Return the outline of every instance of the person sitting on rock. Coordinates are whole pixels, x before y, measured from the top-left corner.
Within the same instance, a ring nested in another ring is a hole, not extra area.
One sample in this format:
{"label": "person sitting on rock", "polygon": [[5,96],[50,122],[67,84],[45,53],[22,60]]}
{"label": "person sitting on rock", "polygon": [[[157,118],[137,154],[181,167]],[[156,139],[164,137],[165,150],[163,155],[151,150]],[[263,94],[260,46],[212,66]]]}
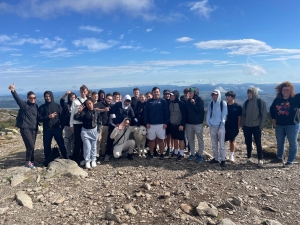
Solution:
{"label": "person sitting on rock", "polygon": [[124,151],[128,151],[127,158],[129,160],[133,160],[133,150],[135,146],[135,141],[133,140],[129,140],[129,136],[131,132],[134,132],[136,128],[132,126],[130,126],[130,122],[131,122],[130,118],[125,118],[124,121],[117,126],[115,127],[110,136],[111,139],[114,139],[113,148],[113,154],[115,158],[119,158],[122,156],[122,152]]}

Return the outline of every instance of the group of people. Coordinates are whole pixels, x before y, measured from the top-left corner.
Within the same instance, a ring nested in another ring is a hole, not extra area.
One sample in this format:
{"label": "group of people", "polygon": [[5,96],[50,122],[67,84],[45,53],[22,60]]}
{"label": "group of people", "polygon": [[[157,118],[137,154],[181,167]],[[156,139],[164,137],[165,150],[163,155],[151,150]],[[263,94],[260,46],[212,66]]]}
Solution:
{"label": "group of people", "polygon": [[[229,160],[234,162],[234,154],[236,146],[235,139],[242,127],[247,151],[247,160],[251,162],[253,137],[257,150],[258,166],[263,167],[263,154],[261,142],[263,128],[267,119],[267,109],[265,101],[259,98],[257,89],[251,86],[247,91],[248,98],[241,106],[235,102],[236,94],[232,91],[225,93],[226,101],[222,100],[220,91],[216,89],[211,92],[212,99],[207,106],[206,119],[204,102],[197,87],[184,88],[182,97],[178,91],[163,90],[163,98],[159,87],[154,87],[151,92],[141,94],[139,88],[134,88],[132,97],[126,94],[123,98],[119,92],[105,94],[103,90],[92,92],[84,84],[80,88],[80,95],[67,91],[60,100],[60,104],[55,103],[52,91],[44,91],[45,103],[38,107],[36,103],[36,95],[31,91],[27,93],[27,101],[20,100],[13,83],[9,88],[20,109],[18,113],[16,126],[19,127],[26,149],[26,167],[35,168],[34,154],[35,142],[39,123],[41,122],[43,127],[43,137],[45,164],[51,152],[51,142],[54,137],[63,158],[73,160],[89,169],[98,165],[102,159],[107,162],[111,157],[120,158],[125,151],[129,160],[133,160],[133,152],[135,145],[132,133],[142,126],[147,127],[147,138],[146,145],[150,148],[146,158],[150,160],[156,155],[162,160],[167,156],[181,161],[184,157],[184,151],[187,147],[190,154],[186,160],[201,163],[204,149],[203,132],[204,118],[209,129],[213,153],[213,158],[210,163],[219,163],[221,167],[226,167],[226,153],[225,142],[229,140],[230,146]],[[287,166],[293,165],[298,151],[298,146],[297,142],[300,118],[300,95],[295,93],[294,86],[289,82],[284,82],[276,86],[276,96],[270,108],[270,113],[276,133],[277,147],[277,159],[273,160],[274,163],[283,163]],[[284,148],[286,137],[289,142],[288,160],[284,160]],[[198,141],[198,147],[196,153],[195,140],[195,135]],[[156,152],[158,147],[160,153]]]}

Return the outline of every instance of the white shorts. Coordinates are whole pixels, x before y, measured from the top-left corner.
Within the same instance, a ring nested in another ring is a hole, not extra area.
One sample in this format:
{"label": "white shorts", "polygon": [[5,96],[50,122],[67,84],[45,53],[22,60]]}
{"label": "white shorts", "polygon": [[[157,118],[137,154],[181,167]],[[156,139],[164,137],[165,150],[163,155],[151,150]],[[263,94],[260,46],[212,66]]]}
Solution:
{"label": "white shorts", "polygon": [[150,128],[148,129],[147,130],[147,137],[149,140],[153,140],[157,138],[156,137],[160,139],[165,139],[166,135],[166,129],[163,128],[163,124],[156,124],[154,125],[150,124]]}

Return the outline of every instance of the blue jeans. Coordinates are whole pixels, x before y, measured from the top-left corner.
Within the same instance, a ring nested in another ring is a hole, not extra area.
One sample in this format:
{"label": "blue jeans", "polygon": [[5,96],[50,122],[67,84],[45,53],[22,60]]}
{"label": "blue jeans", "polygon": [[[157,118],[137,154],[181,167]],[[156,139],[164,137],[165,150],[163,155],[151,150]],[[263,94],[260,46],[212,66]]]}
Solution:
{"label": "blue jeans", "polygon": [[291,125],[283,126],[277,125],[275,129],[276,133],[277,147],[277,155],[279,159],[283,159],[284,157],[284,149],[286,137],[288,139],[289,143],[289,153],[287,162],[293,163],[297,155],[298,149],[298,145],[297,140],[298,136],[299,124],[295,125]]}

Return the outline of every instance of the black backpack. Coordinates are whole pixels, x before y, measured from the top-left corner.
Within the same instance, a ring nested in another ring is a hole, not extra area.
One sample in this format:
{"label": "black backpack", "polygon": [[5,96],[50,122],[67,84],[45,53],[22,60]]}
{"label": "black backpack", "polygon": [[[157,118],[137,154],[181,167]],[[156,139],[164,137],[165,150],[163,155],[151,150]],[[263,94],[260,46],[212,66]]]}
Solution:
{"label": "black backpack", "polygon": [[[259,118],[263,117],[262,116],[261,109],[261,99],[259,98],[257,98],[257,106],[259,110]],[[245,115],[246,117],[246,113],[248,102],[249,104],[249,100],[248,98],[245,102]]]}
{"label": "black backpack", "polygon": [[[213,101],[211,101],[210,108],[211,108],[210,117],[211,118],[212,117],[213,105]],[[223,110],[223,102],[225,101],[220,101],[220,103],[221,113]]]}

